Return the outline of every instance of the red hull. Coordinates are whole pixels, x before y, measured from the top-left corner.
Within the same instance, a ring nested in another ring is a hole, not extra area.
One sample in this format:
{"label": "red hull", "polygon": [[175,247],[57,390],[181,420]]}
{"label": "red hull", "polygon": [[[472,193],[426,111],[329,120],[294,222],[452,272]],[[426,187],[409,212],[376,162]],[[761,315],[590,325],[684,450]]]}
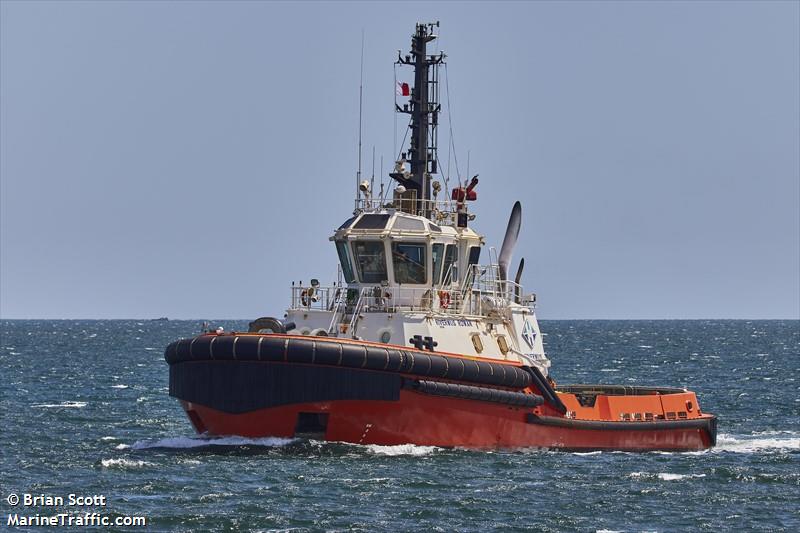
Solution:
{"label": "red hull", "polygon": [[295,437],[299,413],[319,413],[327,416],[326,430],[320,437],[330,441],[385,445],[410,444],[449,447],[496,448],[532,447],[577,450],[694,450],[708,448],[714,445],[715,419],[710,415],[704,415],[692,421],[658,422],[659,428],[653,429],[651,424],[639,422],[589,422],[590,427],[583,421],[552,417],[535,417],[528,409],[467,400],[435,397],[403,390],[398,401],[339,401],[297,404],[267,408],[240,414],[231,414],[188,402],[182,402],[196,430],[213,435],[237,435],[249,437]]}
{"label": "red hull", "polygon": [[537,369],[516,364],[394,346],[326,338],[308,338],[269,334],[259,335],[235,334],[202,336],[172,343],[164,354],[170,366],[170,394],[180,399],[197,432],[215,435],[293,437],[300,433],[331,441],[386,445],[411,444],[450,447],[496,448],[531,447],[583,450],[696,450],[715,445],[716,417],[701,413],[694,393],[678,389],[577,385],[554,390]]}

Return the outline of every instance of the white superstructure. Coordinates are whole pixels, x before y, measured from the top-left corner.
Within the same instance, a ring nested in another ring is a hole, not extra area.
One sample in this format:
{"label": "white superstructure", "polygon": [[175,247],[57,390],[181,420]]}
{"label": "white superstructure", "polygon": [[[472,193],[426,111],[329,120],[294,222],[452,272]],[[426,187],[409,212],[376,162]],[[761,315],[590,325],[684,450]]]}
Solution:
{"label": "white superstructure", "polygon": [[545,354],[535,311],[535,294],[525,294],[518,282],[503,280],[497,260],[481,265],[479,261],[484,244],[484,238],[469,227],[459,227],[458,220],[468,220],[465,202],[426,202],[425,216],[413,212],[421,203],[405,204],[401,194],[395,193],[395,199],[388,203],[371,201],[367,193],[357,204],[355,214],[338,228],[330,239],[336,246],[340,264],[340,281],[331,286],[321,286],[314,280],[310,285],[293,285],[291,305],[286,314],[286,323],[295,325],[286,333],[344,337],[389,344],[420,347],[448,353],[502,360],[511,360],[538,367],[546,375],[550,363]]}
{"label": "white superstructure", "polygon": [[[546,375],[549,367],[535,313],[535,295],[525,295],[519,283],[523,264],[522,260],[513,281],[508,274],[512,253],[521,224],[521,206],[515,203],[499,256],[491,247],[487,266],[479,263],[485,239],[468,226],[475,216],[468,212],[468,203],[476,200],[477,175],[462,185],[460,175],[453,176],[456,188],[443,190],[442,183],[434,179],[440,169],[437,146],[439,117],[439,67],[444,64],[445,53],[429,53],[429,47],[436,38],[437,23],[417,23],[410,52],[397,58],[396,65],[413,67],[414,85],[403,84],[402,98],[394,100],[396,113],[409,117],[408,129],[390,177],[398,183],[388,196],[373,193],[370,181],[360,181],[360,139],[359,144],[359,191],[352,217],[345,221],[330,238],[336,247],[340,262],[339,279],[333,286],[323,287],[315,279],[309,284],[292,284],[292,301],[283,322],[265,318],[263,324],[293,334],[342,337],[468,356],[513,361],[536,366]],[[258,320],[250,326],[255,332],[263,329]]]}

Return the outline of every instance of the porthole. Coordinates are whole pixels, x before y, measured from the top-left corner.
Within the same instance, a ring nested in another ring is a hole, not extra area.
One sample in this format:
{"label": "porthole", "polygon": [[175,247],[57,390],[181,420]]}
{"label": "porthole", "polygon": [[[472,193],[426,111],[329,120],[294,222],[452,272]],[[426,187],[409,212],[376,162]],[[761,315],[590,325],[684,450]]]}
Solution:
{"label": "porthole", "polygon": [[473,345],[475,350],[478,354],[482,353],[483,349],[483,344],[479,334],[473,334],[471,337]]}
{"label": "porthole", "polygon": [[498,334],[497,339],[498,346],[502,354],[505,355],[509,352],[509,347],[506,339],[504,335],[499,335]]}
{"label": "porthole", "polygon": [[381,333],[380,337],[380,341],[383,343],[388,343],[391,339],[391,332],[392,331],[386,330]]}

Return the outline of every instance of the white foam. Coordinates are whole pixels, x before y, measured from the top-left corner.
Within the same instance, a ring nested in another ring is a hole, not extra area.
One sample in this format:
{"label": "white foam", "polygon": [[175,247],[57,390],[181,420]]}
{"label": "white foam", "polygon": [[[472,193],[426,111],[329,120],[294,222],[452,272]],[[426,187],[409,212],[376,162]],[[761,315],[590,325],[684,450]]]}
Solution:
{"label": "white foam", "polygon": [[57,404],[34,404],[30,407],[39,408],[82,408],[86,406],[88,402],[72,401],[68,401]]}
{"label": "white foam", "polygon": [[631,478],[656,479],[667,481],[674,481],[693,478],[702,478],[706,476],[705,474],[686,474],[664,473],[633,472],[627,476]]}
{"label": "white foam", "polygon": [[106,441],[117,440],[117,438],[112,436],[105,436],[101,438],[101,440]]}
{"label": "white foam", "polygon": [[131,447],[136,450],[154,448],[163,448],[182,449],[212,446],[253,446],[276,447],[285,446],[296,441],[296,439],[271,437],[257,438],[248,438],[231,436],[229,437],[217,437],[213,438],[205,437],[171,437],[162,439],[155,441],[137,441]]}
{"label": "white foam", "polygon": [[129,388],[129,386],[124,384],[120,384],[116,385],[112,385],[111,388],[120,389],[125,389]]}
{"label": "white foam", "polygon": [[411,455],[412,456],[426,456],[440,449],[435,446],[419,446],[411,444],[404,444],[402,445],[394,445],[390,446],[380,445],[366,445],[365,448],[371,453],[376,455],[391,456]]}
{"label": "white foam", "polygon": [[101,459],[101,465],[105,468],[136,468],[148,466],[151,466],[151,464],[144,461],[138,460],[133,460],[122,458],[117,459]]}
{"label": "white foam", "polygon": [[657,477],[662,480],[669,481],[685,479],[690,478],[700,478],[705,477],[705,474],[685,474],[663,473],[658,473]]}
{"label": "white foam", "polygon": [[784,433],[776,432],[772,438],[763,438],[763,436],[771,433],[758,433],[758,437],[748,436],[734,436],[723,434],[718,435],[717,445],[715,451],[723,452],[746,453],[755,453],[767,451],[800,451],[800,437],[795,433],[787,432],[785,438],[776,436]]}
{"label": "white foam", "polygon": [[118,444],[115,448],[115,449],[120,450],[122,450],[130,448],[130,446],[126,444]]}
{"label": "white foam", "polygon": [[598,450],[597,451],[583,452],[573,452],[573,455],[585,456],[598,455],[602,453],[602,451]]}

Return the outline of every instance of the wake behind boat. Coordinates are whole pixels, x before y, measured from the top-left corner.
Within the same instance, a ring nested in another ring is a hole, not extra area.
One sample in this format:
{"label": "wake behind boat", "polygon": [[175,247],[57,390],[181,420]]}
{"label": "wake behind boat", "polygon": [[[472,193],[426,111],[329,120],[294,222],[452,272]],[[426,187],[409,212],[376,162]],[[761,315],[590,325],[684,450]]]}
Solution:
{"label": "wake behind boat", "polygon": [[409,143],[389,175],[398,185],[389,193],[373,193],[371,181],[361,181],[354,212],[331,236],[339,257],[339,282],[325,288],[316,280],[291,287],[291,304],[283,320],[264,316],[252,322],[248,333],[209,332],[170,344],[164,353],[169,366],[170,395],[178,398],[198,433],[252,437],[311,435],[325,440],[384,445],[406,444],[472,447],[536,447],[581,450],[693,450],[715,445],[717,417],[702,412],[694,392],[676,388],[600,385],[555,385],[536,315],[536,296],[525,292],[521,284],[524,259],[510,278],[511,259],[522,222],[521,203],[515,202],[499,255],[490,250],[488,264],[479,262],[486,240],[470,226],[475,217],[468,207],[477,200],[477,176],[451,187],[433,178],[438,172],[439,69],[446,55],[427,53],[437,24],[417,24],[410,52],[396,62],[414,68],[414,86],[399,85],[409,101],[396,105],[397,112],[409,116]]}

